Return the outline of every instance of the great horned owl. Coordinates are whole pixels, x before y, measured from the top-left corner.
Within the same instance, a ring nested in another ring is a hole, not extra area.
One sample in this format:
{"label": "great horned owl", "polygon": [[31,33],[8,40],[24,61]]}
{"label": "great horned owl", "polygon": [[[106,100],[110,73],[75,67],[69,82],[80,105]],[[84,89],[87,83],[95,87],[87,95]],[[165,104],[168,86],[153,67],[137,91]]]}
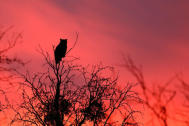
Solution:
{"label": "great horned owl", "polygon": [[57,46],[54,52],[55,58],[56,65],[57,64],[59,64],[63,57],[65,57],[67,49],[67,39],[60,39],[60,42]]}

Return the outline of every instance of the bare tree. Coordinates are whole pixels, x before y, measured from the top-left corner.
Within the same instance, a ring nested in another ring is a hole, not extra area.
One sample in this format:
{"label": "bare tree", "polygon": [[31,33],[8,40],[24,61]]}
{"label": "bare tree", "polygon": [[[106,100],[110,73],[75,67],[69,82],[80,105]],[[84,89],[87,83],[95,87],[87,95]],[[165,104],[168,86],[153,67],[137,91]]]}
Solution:
{"label": "bare tree", "polygon": [[[18,42],[22,39],[22,37],[21,33],[12,33],[11,31],[13,27],[12,25],[11,27],[5,28],[1,28],[0,31],[0,65],[0,71],[1,75],[0,76],[0,80],[1,86],[7,84],[11,84],[12,86],[13,81],[12,81],[14,77],[13,70],[11,67],[11,65],[16,63],[20,65],[24,65],[24,62],[18,58],[16,57],[10,57],[8,54],[11,49],[15,47]],[[6,90],[1,87],[0,88],[1,99],[0,104],[0,111],[2,111],[8,108],[7,104],[8,102],[8,98],[6,94]],[[9,39],[8,35],[10,35],[11,33],[11,37]]]}
{"label": "bare tree", "polygon": [[172,118],[170,114],[169,116],[168,110],[169,112],[169,104],[172,102],[176,95],[176,90],[171,89],[170,85],[172,84],[173,80],[177,79],[176,78],[176,76],[175,76],[169,80],[169,81],[164,84],[160,84],[156,85],[154,83],[151,89],[150,86],[150,85],[146,83],[145,79],[144,78],[143,73],[140,67],[138,67],[134,64],[133,60],[129,57],[126,58],[124,57],[125,64],[122,66],[124,67],[135,77],[141,88],[144,99],[144,103],[147,108],[152,112],[152,119],[148,122],[153,124],[148,124],[150,125],[156,125],[154,124],[153,123],[154,117],[155,115],[156,119],[155,123],[159,122],[159,124],[163,126],[167,126],[169,125],[168,120]]}
{"label": "bare tree", "polygon": [[[133,89],[134,84],[118,85],[118,76],[113,76],[114,71],[115,70],[111,67],[100,65],[96,65],[89,69],[86,69],[89,67],[83,67],[74,63],[75,58],[69,59],[64,59],[60,64],[56,64],[52,59],[48,53],[41,51],[41,53],[45,60],[45,65],[46,71],[32,74],[28,72],[25,74],[17,72],[23,80],[19,85],[20,85],[19,91],[21,95],[22,102],[18,106],[10,105],[15,114],[16,115],[12,118],[11,125],[19,125],[54,126],[65,126],[69,125],[78,126],[91,124],[95,126],[100,125],[108,126],[109,125],[138,126],[139,124],[136,118],[140,112],[135,108],[135,105],[142,101],[141,100],[138,95]],[[122,86],[121,88],[118,86]]]}
{"label": "bare tree", "polygon": [[[132,103],[137,102],[135,103],[141,102],[141,100],[138,96],[136,92],[132,90],[133,85],[129,84],[127,84],[121,88],[118,87],[118,76],[114,77],[109,73],[114,73],[114,68],[106,66],[98,65],[92,67],[92,72],[86,72],[88,71],[84,68],[83,68],[81,73],[82,73],[84,80],[84,84],[78,91],[78,95],[80,99],[77,98],[80,107],[74,107],[75,116],[75,125],[79,125],[79,126],[83,124],[87,121],[92,121],[94,126],[99,125],[124,125],[122,126],[129,125],[134,126],[138,125],[138,123],[135,119],[135,114],[140,113],[139,111],[134,110],[133,106],[131,106],[131,101]],[[115,113],[121,117],[118,119],[111,119],[115,117]],[[108,76],[103,74],[108,73],[111,75]],[[84,101],[81,100],[83,99]]]}
{"label": "bare tree", "polygon": [[3,39],[7,37],[6,36],[10,30],[14,27],[10,26],[12,27],[8,27],[7,29],[2,29],[0,32],[0,42],[4,44],[5,43],[7,43],[7,46],[3,48],[0,49],[0,65],[1,63],[0,70],[3,71],[7,71],[7,68],[6,68],[1,65],[5,64],[9,64],[14,63],[16,62],[24,65],[23,61],[15,57],[11,58],[7,55],[9,51],[10,50],[15,47],[18,42],[22,39],[22,37],[21,33],[16,33],[12,34],[11,38],[9,38],[6,42],[2,42],[5,40]]}
{"label": "bare tree", "polygon": [[183,122],[188,126],[189,124],[189,120],[188,122],[189,116],[188,111],[189,113],[189,85],[185,80],[180,77],[178,77],[178,79],[181,85],[177,87],[181,90],[179,90],[182,95],[183,97],[184,95],[184,102],[182,104],[183,108],[182,106],[182,110],[180,109],[179,108],[178,113],[181,117]]}

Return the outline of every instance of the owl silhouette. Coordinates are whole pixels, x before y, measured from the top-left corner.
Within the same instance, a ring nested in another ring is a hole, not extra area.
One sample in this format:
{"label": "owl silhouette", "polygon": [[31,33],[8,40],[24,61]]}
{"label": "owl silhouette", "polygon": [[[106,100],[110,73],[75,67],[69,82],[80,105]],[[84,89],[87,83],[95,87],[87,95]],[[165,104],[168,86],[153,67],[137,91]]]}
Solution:
{"label": "owl silhouette", "polygon": [[63,57],[64,58],[65,57],[67,49],[67,39],[60,39],[60,42],[57,46],[54,52],[55,60],[56,64],[59,64]]}

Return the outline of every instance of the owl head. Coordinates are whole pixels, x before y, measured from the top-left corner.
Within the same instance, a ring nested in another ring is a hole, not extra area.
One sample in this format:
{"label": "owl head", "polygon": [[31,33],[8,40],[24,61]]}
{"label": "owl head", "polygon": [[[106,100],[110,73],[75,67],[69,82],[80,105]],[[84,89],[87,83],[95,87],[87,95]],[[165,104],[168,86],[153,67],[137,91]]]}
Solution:
{"label": "owl head", "polygon": [[60,38],[60,43],[67,43],[67,39],[64,39]]}

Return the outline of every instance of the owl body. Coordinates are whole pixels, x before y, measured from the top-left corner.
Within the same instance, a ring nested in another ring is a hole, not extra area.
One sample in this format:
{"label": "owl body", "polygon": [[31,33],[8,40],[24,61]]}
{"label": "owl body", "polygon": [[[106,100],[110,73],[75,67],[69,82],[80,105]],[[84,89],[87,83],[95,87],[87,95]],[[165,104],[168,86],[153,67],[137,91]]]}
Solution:
{"label": "owl body", "polygon": [[60,42],[57,46],[54,52],[55,58],[56,65],[57,64],[59,64],[63,57],[64,58],[65,57],[67,49],[67,39],[60,39]]}

